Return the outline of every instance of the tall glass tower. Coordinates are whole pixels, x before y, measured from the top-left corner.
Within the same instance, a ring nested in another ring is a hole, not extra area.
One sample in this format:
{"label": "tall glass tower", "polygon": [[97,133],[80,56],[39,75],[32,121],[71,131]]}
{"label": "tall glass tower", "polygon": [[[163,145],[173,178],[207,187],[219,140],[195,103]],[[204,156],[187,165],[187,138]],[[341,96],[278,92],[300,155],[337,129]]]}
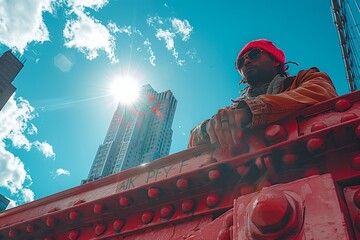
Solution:
{"label": "tall glass tower", "polygon": [[170,90],[164,92],[158,93],[149,85],[145,85],[141,87],[140,96],[136,102],[130,105],[125,105],[119,104],[114,114],[103,143],[99,147],[94,160],[87,179],[82,181],[83,184],[127,169],[141,164],[150,162],[158,158],[168,155],[170,150],[173,132],[171,128],[176,108],[177,101]]}
{"label": "tall glass tower", "polygon": [[11,52],[12,51],[6,51],[0,58],[0,111],[14,92],[15,92],[16,88],[11,84],[12,82],[23,67],[23,63],[18,60]]}

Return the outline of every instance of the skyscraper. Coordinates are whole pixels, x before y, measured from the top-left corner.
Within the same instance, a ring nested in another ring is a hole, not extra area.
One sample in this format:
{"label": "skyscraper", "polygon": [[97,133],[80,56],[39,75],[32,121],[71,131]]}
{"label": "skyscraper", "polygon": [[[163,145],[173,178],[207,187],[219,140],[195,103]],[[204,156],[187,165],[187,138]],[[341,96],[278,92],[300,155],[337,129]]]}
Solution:
{"label": "skyscraper", "polygon": [[1,194],[0,195],[0,211],[4,211],[7,207],[10,201],[10,200],[6,198],[6,197]]}
{"label": "skyscraper", "polygon": [[23,67],[23,63],[18,60],[11,52],[12,51],[6,51],[0,58],[0,111],[14,92],[15,92],[16,88],[11,84],[12,82]]}
{"label": "skyscraper", "polygon": [[132,105],[125,105],[119,104],[114,114],[104,141],[99,147],[87,179],[81,182],[84,183],[110,175],[144,163],[146,163],[169,154],[173,132],[171,128],[176,108],[177,101],[170,90],[165,92],[158,93],[149,85],[144,85],[141,89],[139,98]]}

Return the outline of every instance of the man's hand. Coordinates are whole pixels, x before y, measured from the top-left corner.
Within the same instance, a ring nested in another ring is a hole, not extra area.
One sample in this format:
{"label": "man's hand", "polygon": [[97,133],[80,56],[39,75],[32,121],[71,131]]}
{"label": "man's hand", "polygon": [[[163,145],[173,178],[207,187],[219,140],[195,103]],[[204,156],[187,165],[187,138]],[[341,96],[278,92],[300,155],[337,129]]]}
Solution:
{"label": "man's hand", "polygon": [[252,117],[252,114],[248,107],[237,109],[226,108],[219,110],[217,114],[212,117],[206,126],[206,130],[210,138],[211,143],[219,142],[222,147],[229,147],[233,146],[239,142],[239,135],[242,130],[242,128],[250,122]]}

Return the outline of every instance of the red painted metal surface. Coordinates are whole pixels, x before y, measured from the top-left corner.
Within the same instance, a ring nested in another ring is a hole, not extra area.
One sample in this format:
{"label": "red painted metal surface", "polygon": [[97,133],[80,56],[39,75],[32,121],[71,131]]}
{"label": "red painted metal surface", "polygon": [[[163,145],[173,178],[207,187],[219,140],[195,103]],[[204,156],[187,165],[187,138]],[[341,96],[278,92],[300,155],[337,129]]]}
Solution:
{"label": "red painted metal surface", "polygon": [[240,133],[242,142],[232,149],[221,149],[214,146],[205,145],[168,156],[143,166],[137,167],[0,213],[0,239],[42,239],[46,240],[71,239],[87,240],[92,239],[155,239],[160,240],[167,239],[220,240],[237,239],[355,239],[360,237],[360,92],[356,92],[309,107],[296,114],[271,125],[247,130]]}

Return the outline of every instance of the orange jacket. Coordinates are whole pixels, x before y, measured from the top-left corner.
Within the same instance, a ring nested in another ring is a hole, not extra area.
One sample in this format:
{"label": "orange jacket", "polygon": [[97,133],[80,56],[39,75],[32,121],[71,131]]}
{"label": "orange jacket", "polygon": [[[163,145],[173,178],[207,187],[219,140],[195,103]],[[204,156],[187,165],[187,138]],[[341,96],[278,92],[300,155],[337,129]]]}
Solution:
{"label": "orange jacket", "polygon": [[[296,76],[287,78],[283,83],[278,94],[271,95],[267,94],[260,95],[256,97],[242,100],[243,105],[246,103],[253,115],[251,123],[246,127],[253,127],[274,122],[302,109],[306,107],[338,96],[331,80],[327,74],[318,70],[317,68],[310,68],[312,69],[300,71]],[[190,140],[188,146],[189,147],[197,146],[202,144],[209,143],[209,138],[206,132],[206,124],[208,120],[205,120],[191,131]],[[241,107],[241,104],[237,105]]]}

